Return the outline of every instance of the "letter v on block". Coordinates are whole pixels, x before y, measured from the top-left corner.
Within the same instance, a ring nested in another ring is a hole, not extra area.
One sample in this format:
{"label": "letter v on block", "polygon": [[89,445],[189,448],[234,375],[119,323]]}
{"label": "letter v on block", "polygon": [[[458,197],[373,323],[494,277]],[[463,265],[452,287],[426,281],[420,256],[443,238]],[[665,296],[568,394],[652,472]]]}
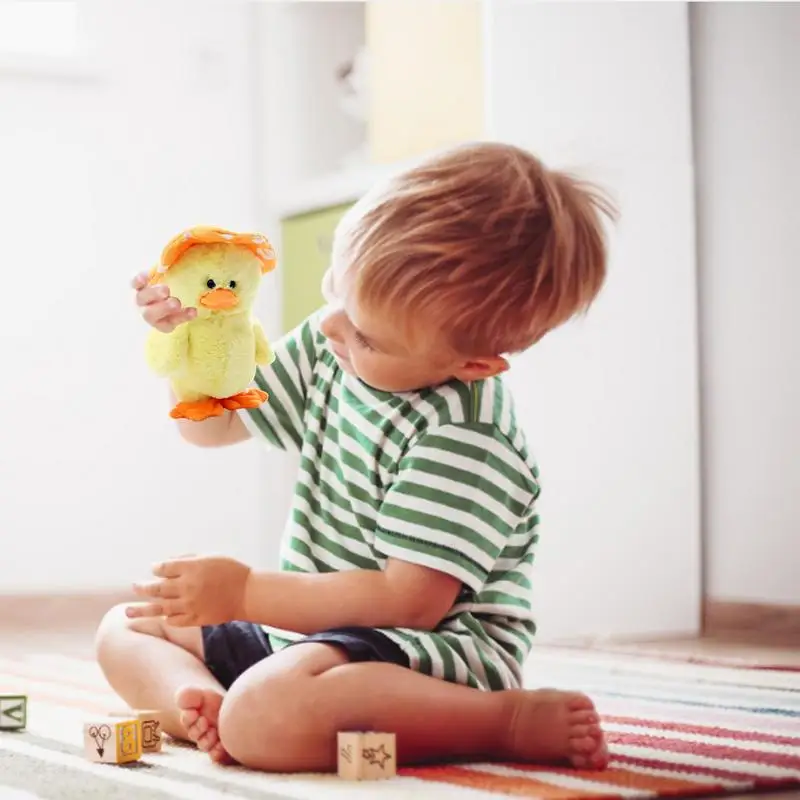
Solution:
{"label": "letter v on block", "polygon": [[27,710],[27,697],[23,695],[4,695],[0,694],[0,729],[20,729],[25,728],[26,724]]}

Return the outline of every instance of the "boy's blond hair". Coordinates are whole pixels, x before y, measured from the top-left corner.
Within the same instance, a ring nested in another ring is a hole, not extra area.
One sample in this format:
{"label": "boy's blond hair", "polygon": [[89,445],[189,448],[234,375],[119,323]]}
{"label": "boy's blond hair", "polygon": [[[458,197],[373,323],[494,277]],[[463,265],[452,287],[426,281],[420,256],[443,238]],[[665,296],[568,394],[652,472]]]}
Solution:
{"label": "boy's blond hair", "polygon": [[356,298],[360,304],[395,321],[413,336],[444,335],[436,339],[456,353],[466,356],[489,356],[515,353],[526,349],[550,331],[590,306],[605,281],[607,256],[602,217],[614,218],[613,208],[597,189],[567,174],[547,169],[536,157],[519,148],[494,142],[461,146],[438,155],[396,177],[369,193],[346,214],[337,232],[334,254],[355,271]]}

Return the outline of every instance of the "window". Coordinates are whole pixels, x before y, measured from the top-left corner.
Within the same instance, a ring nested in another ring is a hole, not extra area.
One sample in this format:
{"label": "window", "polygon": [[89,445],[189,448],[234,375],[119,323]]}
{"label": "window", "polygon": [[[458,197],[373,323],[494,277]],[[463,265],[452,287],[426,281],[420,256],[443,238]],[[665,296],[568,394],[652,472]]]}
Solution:
{"label": "window", "polygon": [[0,56],[10,54],[32,56],[59,57],[75,55],[78,47],[78,3],[64,0],[13,0],[9,2],[0,2]]}

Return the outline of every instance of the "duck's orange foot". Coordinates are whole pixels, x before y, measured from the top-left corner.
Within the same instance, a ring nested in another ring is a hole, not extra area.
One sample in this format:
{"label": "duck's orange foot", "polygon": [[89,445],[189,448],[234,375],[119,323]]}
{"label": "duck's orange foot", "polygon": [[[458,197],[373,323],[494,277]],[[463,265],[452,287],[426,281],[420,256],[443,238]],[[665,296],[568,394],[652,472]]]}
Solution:
{"label": "duck's orange foot", "polygon": [[170,415],[173,419],[184,419],[192,421],[199,422],[212,417],[216,417],[222,415],[225,409],[219,400],[212,398],[207,398],[202,400],[191,402],[180,402],[171,410]]}
{"label": "duck's orange foot", "polygon": [[258,407],[268,400],[268,393],[256,388],[251,389],[221,400],[222,407],[229,411],[236,411],[242,409],[252,409]]}

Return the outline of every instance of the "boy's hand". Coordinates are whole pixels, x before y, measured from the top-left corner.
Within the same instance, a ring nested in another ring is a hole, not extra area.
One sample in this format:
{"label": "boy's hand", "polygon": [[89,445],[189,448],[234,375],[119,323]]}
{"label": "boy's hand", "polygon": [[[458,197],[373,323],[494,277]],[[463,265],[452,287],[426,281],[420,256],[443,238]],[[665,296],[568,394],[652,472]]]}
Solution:
{"label": "boy's hand", "polygon": [[196,318],[196,308],[183,308],[179,300],[170,296],[169,288],[162,284],[148,286],[149,277],[146,272],[135,277],[131,285],[136,291],[136,303],[142,310],[142,315],[146,322],[163,333],[171,333],[178,325]]}
{"label": "boy's hand", "polygon": [[220,624],[242,618],[245,592],[251,569],[246,565],[228,557],[198,556],[176,559],[156,565],[152,571],[158,580],[135,584],[134,591],[140,597],[152,599],[152,602],[131,606],[127,610],[128,617],[141,617],[164,616],[169,624],[176,626],[194,626]]}

